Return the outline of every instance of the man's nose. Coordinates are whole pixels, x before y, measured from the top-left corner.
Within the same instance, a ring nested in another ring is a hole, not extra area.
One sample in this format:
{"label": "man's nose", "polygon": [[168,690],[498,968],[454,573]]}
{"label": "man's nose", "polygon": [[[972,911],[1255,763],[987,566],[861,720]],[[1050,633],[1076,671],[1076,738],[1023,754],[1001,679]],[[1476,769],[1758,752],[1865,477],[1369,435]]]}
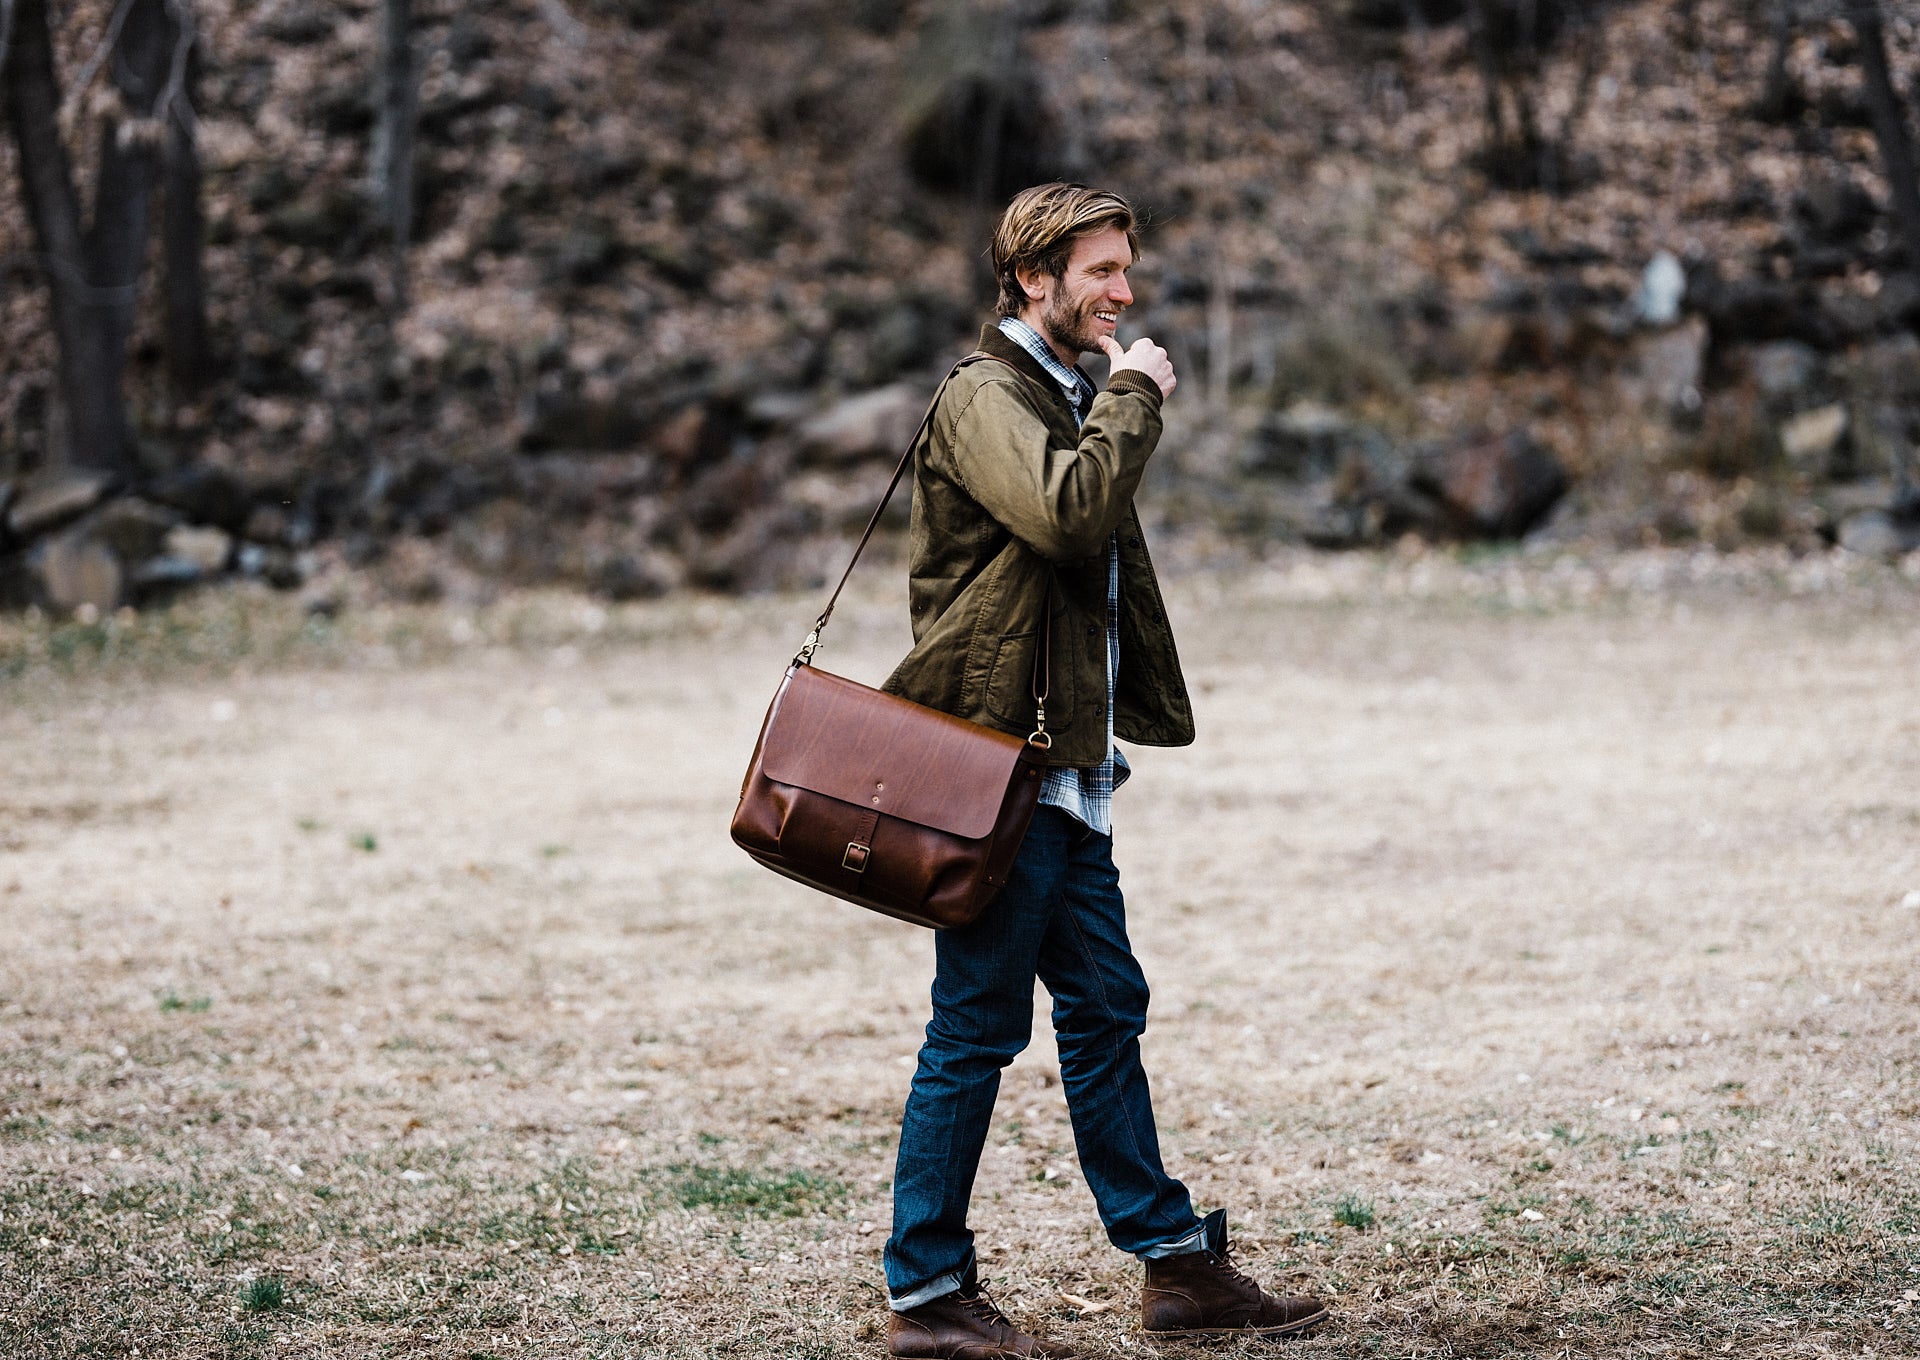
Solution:
{"label": "man's nose", "polygon": [[1109,297],[1111,301],[1123,306],[1131,305],[1134,299],[1124,275],[1116,275],[1113,283],[1109,290]]}

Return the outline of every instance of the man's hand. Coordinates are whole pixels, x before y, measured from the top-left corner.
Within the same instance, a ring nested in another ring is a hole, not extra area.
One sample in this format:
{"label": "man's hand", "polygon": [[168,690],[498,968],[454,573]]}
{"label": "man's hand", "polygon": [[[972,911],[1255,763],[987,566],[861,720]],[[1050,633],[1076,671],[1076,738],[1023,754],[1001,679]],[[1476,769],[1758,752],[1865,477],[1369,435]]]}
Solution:
{"label": "man's hand", "polygon": [[1102,336],[1099,343],[1111,361],[1111,374],[1130,369],[1138,371],[1153,379],[1160,388],[1164,398],[1171,395],[1178,383],[1167,352],[1148,338],[1137,339],[1130,348],[1123,351],[1114,338]]}

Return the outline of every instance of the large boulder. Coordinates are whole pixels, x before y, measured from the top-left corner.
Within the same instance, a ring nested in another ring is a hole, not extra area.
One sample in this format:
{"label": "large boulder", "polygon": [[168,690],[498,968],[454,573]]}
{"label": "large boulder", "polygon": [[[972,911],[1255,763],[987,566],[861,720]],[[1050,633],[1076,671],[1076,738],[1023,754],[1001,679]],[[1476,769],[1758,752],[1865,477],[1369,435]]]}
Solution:
{"label": "large boulder", "polygon": [[1708,340],[1707,325],[1700,317],[1689,317],[1681,325],[1640,338],[1633,347],[1633,378],[1630,383],[1643,400],[1670,410],[1691,411],[1700,408]]}
{"label": "large boulder", "polygon": [[139,563],[164,552],[169,534],[182,523],[180,514],[176,511],[136,497],[121,497],[107,503],[94,517],[92,532],[97,539],[111,549],[122,563]]}
{"label": "large boulder", "polygon": [[1747,355],[1746,367],[1760,395],[1769,401],[1791,401],[1812,386],[1820,371],[1820,355],[1809,346],[1797,340],[1781,340],[1754,346]]}
{"label": "large boulder", "polygon": [[1920,549],[1920,515],[1901,513],[1889,510],[1870,510],[1851,515],[1840,524],[1837,541],[1843,549],[1864,556],[1891,559]]}
{"label": "large boulder", "polygon": [[253,500],[244,484],[232,474],[216,466],[196,462],[159,478],[146,491],[152,500],[176,510],[195,523],[214,526],[233,534],[243,531],[253,507]]}
{"label": "large boulder", "polygon": [[1425,458],[1414,476],[1414,486],[1437,497],[1447,509],[1451,531],[1470,537],[1519,538],[1541,523],[1571,485],[1568,474],[1554,454],[1526,431],[1516,431],[1506,436],[1465,439],[1445,446]]}
{"label": "large boulder", "polygon": [[1293,479],[1330,475],[1346,456],[1377,440],[1379,436],[1334,407],[1305,397],[1281,411],[1270,414],[1256,426],[1242,448],[1239,459],[1242,470],[1253,475]]}
{"label": "large boulder", "polygon": [[897,383],[847,398],[801,423],[797,431],[802,459],[813,464],[845,465],[876,457],[898,457],[914,435],[925,412],[928,395],[918,384]]}
{"label": "large boulder", "polygon": [[65,612],[92,611],[106,613],[123,603],[128,585],[127,574],[115,553],[95,536],[90,525],[80,525],[44,539],[36,548],[30,560],[46,600],[56,609]]}
{"label": "large boulder", "polygon": [[6,526],[10,535],[17,540],[31,539],[74,520],[101,502],[113,488],[115,479],[104,473],[77,471],[48,471],[31,476],[16,493],[6,513]]}
{"label": "large boulder", "polygon": [[1849,429],[1849,412],[1844,404],[1834,403],[1797,414],[1784,422],[1779,432],[1781,450],[1796,468],[1816,476],[1828,475]]}

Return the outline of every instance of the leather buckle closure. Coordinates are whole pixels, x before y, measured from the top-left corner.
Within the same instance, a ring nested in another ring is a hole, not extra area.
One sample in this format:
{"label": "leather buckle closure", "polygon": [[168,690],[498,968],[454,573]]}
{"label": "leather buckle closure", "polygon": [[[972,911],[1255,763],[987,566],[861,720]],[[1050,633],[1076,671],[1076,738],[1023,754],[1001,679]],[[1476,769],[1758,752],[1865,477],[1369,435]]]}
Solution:
{"label": "leather buckle closure", "polygon": [[842,867],[857,874],[865,871],[871,855],[871,846],[855,841],[849,843],[843,856]]}

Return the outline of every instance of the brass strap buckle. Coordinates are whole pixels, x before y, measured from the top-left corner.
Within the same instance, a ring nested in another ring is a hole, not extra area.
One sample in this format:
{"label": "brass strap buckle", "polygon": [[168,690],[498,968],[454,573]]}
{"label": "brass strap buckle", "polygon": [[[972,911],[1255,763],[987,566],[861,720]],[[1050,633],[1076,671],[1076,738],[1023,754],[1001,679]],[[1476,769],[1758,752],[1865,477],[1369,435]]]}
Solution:
{"label": "brass strap buckle", "polygon": [[1040,750],[1047,751],[1051,749],[1052,739],[1045,729],[1046,717],[1044,699],[1036,698],[1036,730],[1030,734],[1027,740],[1029,744]]}
{"label": "brass strap buckle", "polygon": [[871,855],[871,846],[855,841],[849,843],[843,856],[843,867],[857,874],[863,873],[867,866]]}

